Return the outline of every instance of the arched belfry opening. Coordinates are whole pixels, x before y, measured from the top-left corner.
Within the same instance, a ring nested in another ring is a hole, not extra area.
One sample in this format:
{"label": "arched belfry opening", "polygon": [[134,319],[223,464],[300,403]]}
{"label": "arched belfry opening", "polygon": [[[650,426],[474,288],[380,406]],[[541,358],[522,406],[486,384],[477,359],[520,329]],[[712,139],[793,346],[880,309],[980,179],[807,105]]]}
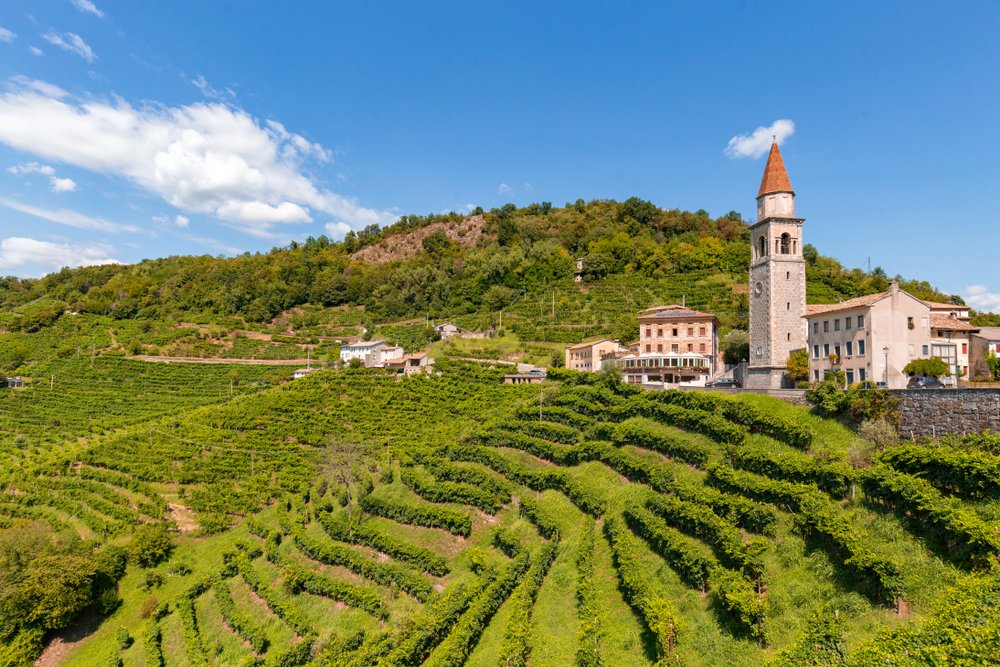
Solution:
{"label": "arched belfry opening", "polygon": [[760,236],[758,242],[758,258],[761,258],[765,256],[767,247],[766,245],[765,236]]}
{"label": "arched belfry opening", "polygon": [[780,241],[780,254],[786,255],[792,253],[792,240],[790,234],[786,233],[781,234]]}

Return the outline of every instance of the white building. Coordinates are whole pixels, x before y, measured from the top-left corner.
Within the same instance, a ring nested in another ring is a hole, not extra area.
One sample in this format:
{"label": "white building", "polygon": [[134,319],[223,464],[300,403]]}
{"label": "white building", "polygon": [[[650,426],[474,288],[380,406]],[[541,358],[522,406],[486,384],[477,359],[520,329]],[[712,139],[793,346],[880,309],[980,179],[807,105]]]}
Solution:
{"label": "white building", "polygon": [[366,368],[383,368],[387,361],[403,357],[404,351],[402,347],[390,345],[381,339],[371,341],[359,341],[344,345],[340,349],[340,359],[342,363],[348,363],[354,359],[359,359]]}
{"label": "white building", "polygon": [[439,324],[433,327],[435,331],[439,334],[442,340],[446,340],[454,336],[460,336],[466,331],[450,322],[444,322],[446,323]]}
{"label": "white building", "polygon": [[385,361],[385,368],[398,374],[407,376],[415,374],[430,372],[433,368],[433,360],[427,352],[420,352]]}

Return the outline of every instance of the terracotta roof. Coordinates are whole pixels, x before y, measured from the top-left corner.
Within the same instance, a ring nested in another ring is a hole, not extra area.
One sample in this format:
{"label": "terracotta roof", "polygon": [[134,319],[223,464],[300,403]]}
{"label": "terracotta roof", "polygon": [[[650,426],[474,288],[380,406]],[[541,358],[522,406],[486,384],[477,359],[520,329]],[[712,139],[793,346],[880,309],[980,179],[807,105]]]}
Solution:
{"label": "terracotta roof", "polygon": [[923,302],[933,310],[969,310],[969,306],[967,306],[949,303],[928,301]]}
{"label": "terracotta roof", "polygon": [[839,303],[833,304],[811,304],[806,306],[806,316],[811,316],[831,312],[870,306],[888,296],[889,292],[883,292],[849,299]]}
{"label": "terracotta roof", "polygon": [[962,319],[946,315],[932,314],[930,318],[931,329],[941,329],[955,331],[978,331],[979,329],[968,322]]}
{"label": "terracotta roof", "polygon": [[638,318],[657,317],[699,318],[715,318],[714,315],[701,312],[676,304],[662,306],[657,306],[645,309],[639,312]]}
{"label": "terracotta roof", "polygon": [[618,342],[611,339],[599,339],[593,341],[585,342],[567,347],[571,350],[587,348],[602,342]]}
{"label": "terracotta roof", "polygon": [[779,192],[793,192],[784,166],[782,157],[779,150],[776,140],[772,144],[757,197],[770,193]]}
{"label": "terracotta roof", "polygon": [[979,335],[984,338],[988,340],[1000,340],[1000,327],[980,327]]}

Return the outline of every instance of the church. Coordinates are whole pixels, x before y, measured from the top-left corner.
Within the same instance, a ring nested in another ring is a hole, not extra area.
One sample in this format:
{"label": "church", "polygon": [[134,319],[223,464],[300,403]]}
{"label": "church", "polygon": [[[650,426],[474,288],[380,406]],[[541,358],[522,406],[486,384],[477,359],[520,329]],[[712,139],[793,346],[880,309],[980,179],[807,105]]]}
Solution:
{"label": "church", "polygon": [[803,219],[795,216],[794,195],[777,142],[773,140],[757,198],[757,220],[750,228],[752,246],[749,273],[749,361],[745,385],[749,389],[778,389],[792,387],[787,372],[787,361],[791,351],[806,348],[807,322],[803,319],[806,309],[806,273],[803,252]]}

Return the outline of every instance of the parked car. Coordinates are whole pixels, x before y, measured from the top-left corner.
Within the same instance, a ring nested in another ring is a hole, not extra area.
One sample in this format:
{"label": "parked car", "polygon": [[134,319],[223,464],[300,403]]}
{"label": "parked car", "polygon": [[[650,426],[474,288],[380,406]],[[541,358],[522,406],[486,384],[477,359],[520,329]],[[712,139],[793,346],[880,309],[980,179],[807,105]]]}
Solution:
{"label": "parked car", "polygon": [[733,378],[722,378],[708,383],[707,382],[706,387],[719,388],[740,388],[740,382]]}
{"label": "parked car", "polygon": [[912,376],[908,382],[907,389],[942,389],[946,387],[938,378],[927,376]]}

